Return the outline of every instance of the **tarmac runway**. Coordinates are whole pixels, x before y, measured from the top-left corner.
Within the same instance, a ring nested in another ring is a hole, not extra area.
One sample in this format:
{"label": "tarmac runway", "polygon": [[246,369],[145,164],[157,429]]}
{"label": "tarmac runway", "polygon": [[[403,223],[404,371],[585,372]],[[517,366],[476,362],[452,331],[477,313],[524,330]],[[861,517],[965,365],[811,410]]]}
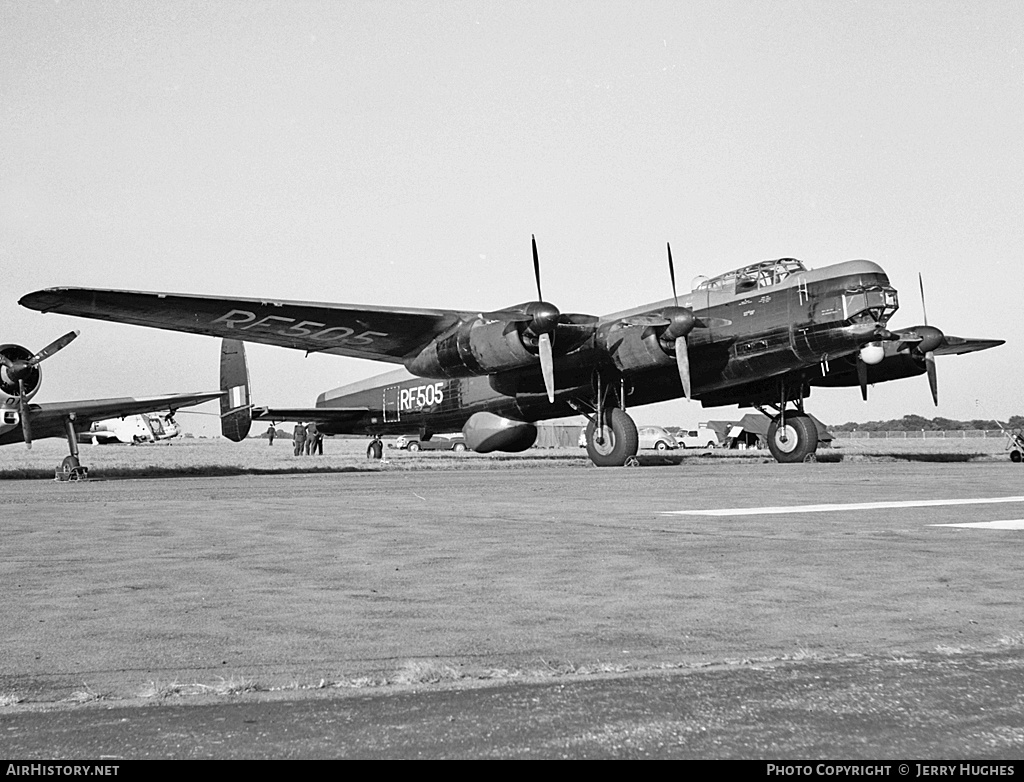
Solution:
{"label": "tarmac runway", "polygon": [[[1020,466],[1009,463],[694,463],[611,470],[562,466],[518,467],[513,459],[506,469],[201,478],[4,482],[0,510],[3,517],[4,653],[0,662],[0,755],[11,757],[527,757],[890,757],[935,751],[946,757],[1020,758],[1024,753],[1019,677],[1024,639],[1020,543],[1024,528],[1024,494]],[[206,708],[225,716],[249,709],[268,715],[319,709],[297,724],[321,726],[320,740],[296,743],[297,723],[267,716],[240,721],[231,741],[213,739]],[[397,697],[424,726],[417,734],[363,731],[374,712],[394,721]],[[541,705],[473,716],[474,703],[520,696],[526,686]],[[782,702],[805,719],[785,736],[769,713]],[[355,732],[336,716],[357,704],[370,703]],[[614,690],[615,713],[583,707],[585,690],[604,703]],[[758,682],[763,690],[793,684],[756,712]],[[149,719],[176,725],[139,744]],[[133,726],[132,738],[120,740],[114,710]],[[854,714],[868,737],[835,719]],[[822,682],[843,680],[841,700]],[[698,702],[683,694],[686,686],[700,689]]]}

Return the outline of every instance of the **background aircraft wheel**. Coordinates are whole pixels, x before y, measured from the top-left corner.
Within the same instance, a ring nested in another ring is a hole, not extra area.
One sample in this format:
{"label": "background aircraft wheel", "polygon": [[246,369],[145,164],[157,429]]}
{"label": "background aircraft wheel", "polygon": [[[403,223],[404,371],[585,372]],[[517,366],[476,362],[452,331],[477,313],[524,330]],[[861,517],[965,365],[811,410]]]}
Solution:
{"label": "background aircraft wheel", "polygon": [[801,413],[786,414],[784,430],[779,424],[779,416],[773,419],[768,430],[768,448],[778,463],[796,463],[805,461],[807,457],[814,454],[818,443],[818,435],[817,428],[809,416]]}
{"label": "background aircraft wheel", "polygon": [[61,481],[67,481],[72,479],[78,472],[80,467],[80,461],[75,457],[70,455],[65,457],[61,464],[57,469],[56,474],[57,479]]}
{"label": "background aircraft wheel", "polygon": [[420,450],[420,446],[417,442],[413,442],[408,445],[408,451],[412,452],[416,452]]}
{"label": "background aircraft wheel", "polygon": [[1010,460],[1015,463],[1020,463],[1022,460],[1022,453],[1018,450],[1012,450],[1010,453]]}
{"label": "background aircraft wheel", "polygon": [[596,421],[590,421],[587,426],[587,451],[590,458],[596,466],[623,466],[628,460],[636,455],[638,448],[638,433],[635,423],[625,412],[618,408],[612,408],[605,417],[603,442],[599,444],[595,441],[597,430]]}
{"label": "background aircraft wheel", "polygon": [[383,442],[376,440],[369,444],[367,451],[367,458],[372,459],[381,460],[383,453]]}

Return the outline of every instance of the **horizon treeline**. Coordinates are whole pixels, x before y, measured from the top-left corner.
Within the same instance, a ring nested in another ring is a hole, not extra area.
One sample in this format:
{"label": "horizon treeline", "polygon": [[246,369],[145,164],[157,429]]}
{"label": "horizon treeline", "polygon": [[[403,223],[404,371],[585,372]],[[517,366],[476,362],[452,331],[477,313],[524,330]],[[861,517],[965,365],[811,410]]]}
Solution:
{"label": "horizon treeline", "polygon": [[1007,421],[1000,422],[993,419],[975,419],[967,421],[960,421],[939,417],[928,419],[918,415],[907,415],[902,418],[883,421],[849,422],[839,425],[830,425],[829,430],[836,431],[947,431],[972,430],[997,430],[1001,427],[1007,430],[1024,429],[1024,416],[1014,415]]}

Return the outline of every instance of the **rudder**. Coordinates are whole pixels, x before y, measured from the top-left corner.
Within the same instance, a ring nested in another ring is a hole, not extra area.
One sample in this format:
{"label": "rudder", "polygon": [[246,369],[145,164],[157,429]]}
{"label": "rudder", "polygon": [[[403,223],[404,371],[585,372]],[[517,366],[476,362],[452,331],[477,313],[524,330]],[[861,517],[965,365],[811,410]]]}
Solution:
{"label": "rudder", "polygon": [[222,396],[220,402],[222,435],[235,442],[243,441],[250,431],[252,419],[248,370],[244,346],[241,341],[224,339],[222,343],[220,372]]}

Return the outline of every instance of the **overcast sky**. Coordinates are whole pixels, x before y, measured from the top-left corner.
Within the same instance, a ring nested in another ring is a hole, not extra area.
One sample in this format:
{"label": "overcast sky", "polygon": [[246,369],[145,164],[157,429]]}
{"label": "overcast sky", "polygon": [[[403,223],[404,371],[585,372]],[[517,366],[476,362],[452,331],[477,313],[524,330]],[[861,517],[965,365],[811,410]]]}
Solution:
{"label": "overcast sky", "polygon": [[[2,340],[38,349],[70,329],[82,330],[80,339],[46,364],[40,401],[213,389],[217,387],[218,340],[33,312],[15,302],[32,289],[69,285],[350,303],[488,310],[534,298],[529,235],[538,235],[545,297],[567,312],[608,313],[670,296],[664,248],[671,241],[680,282],[769,258],[798,257],[814,268],[857,257],[879,262],[901,294],[894,328],[922,323],[917,273],[924,273],[929,322],[954,335],[1006,339],[1007,345],[981,354],[939,358],[940,407],[934,408],[924,377],[877,385],[864,405],[857,389],[815,390],[807,409],[831,424],[919,415],[964,419],[1024,414],[1020,340],[1024,172],[1024,6],[1014,0],[833,2],[558,2],[355,1],[133,2],[0,0],[0,247]],[[389,370],[393,366],[249,344],[250,369],[257,404],[310,406],[324,389]],[[736,416],[737,410],[680,401],[631,410],[638,422],[681,425]]]}

